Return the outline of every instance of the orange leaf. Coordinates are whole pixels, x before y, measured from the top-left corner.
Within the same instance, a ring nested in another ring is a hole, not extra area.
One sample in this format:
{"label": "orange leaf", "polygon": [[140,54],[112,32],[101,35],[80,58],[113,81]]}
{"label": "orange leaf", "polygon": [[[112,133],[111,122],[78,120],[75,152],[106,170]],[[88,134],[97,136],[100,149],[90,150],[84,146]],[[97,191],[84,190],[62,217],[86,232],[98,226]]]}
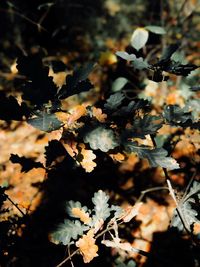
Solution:
{"label": "orange leaf", "polygon": [[94,229],[92,229],[88,231],[88,233],[81,238],[76,242],[76,246],[80,249],[81,254],[83,255],[83,259],[84,263],[89,263],[93,258],[98,256],[97,251],[98,251],[98,247],[95,243],[94,233]]}
{"label": "orange leaf", "polygon": [[119,161],[117,162],[122,162],[125,158],[125,156],[123,154],[119,153],[115,154],[110,154],[110,155],[113,160]]}
{"label": "orange leaf", "polygon": [[83,209],[76,207],[77,208],[72,208],[72,214],[80,219],[84,224],[88,224],[90,222],[91,218],[90,218],[88,213],[86,213]]}
{"label": "orange leaf", "polygon": [[92,152],[94,151],[85,149],[85,145],[84,144],[80,144],[79,147],[81,147],[81,154],[83,157],[82,161],[80,162],[81,166],[85,169],[86,172],[92,172],[95,167],[96,167],[96,163],[93,161],[96,157],[96,155]]}
{"label": "orange leaf", "polygon": [[82,105],[77,105],[76,107],[71,110],[71,114],[72,113],[69,117],[68,121],[68,125],[72,124],[76,121],[81,117],[85,115],[86,113],[86,107]]}
{"label": "orange leaf", "polygon": [[105,120],[107,117],[107,115],[101,112],[103,111],[99,108],[93,107],[92,112],[93,112],[93,116],[100,122],[105,122]]}

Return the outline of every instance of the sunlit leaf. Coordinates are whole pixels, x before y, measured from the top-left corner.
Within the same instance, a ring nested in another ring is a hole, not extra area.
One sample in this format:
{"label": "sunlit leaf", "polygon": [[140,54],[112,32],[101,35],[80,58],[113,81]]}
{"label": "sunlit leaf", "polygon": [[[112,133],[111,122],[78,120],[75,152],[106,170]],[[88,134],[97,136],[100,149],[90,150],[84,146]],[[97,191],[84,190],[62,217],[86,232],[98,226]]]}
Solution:
{"label": "sunlit leaf", "polygon": [[107,99],[105,104],[104,105],[105,108],[109,110],[114,110],[118,108],[121,104],[123,100],[125,97],[123,93],[119,92],[116,93],[112,95]]}
{"label": "sunlit leaf", "polygon": [[86,235],[85,235],[76,242],[76,246],[80,249],[81,255],[82,253],[84,263],[89,263],[93,258],[98,256],[97,251],[98,251],[98,247],[95,243],[96,241],[94,237],[94,231],[92,228],[91,231],[90,229]]}
{"label": "sunlit leaf", "polygon": [[94,161],[95,158],[96,160],[96,155],[94,154],[92,150],[90,150],[86,149],[84,144],[80,144],[79,146],[81,149],[80,153],[82,157],[81,161],[79,161],[79,162],[83,168],[84,168],[86,172],[92,172],[97,165]]}
{"label": "sunlit leaf", "polygon": [[166,30],[162,27],[158,26],[151,25],[147,26],[144,28],[151,32],[156,34],[160,34],[161,35],[166,34]]}
{"label": "sunlit leaf", "polygon": [[128,54],[127,52],[123,51],[118,51],[117,50],[116,55],[123,59],[124,59],[128,61],[132,61],[136,59],[136,56],[133,54]]}
{"label": "sunlit leaf", "polygon": [[120,57],[121,57],[121,58],[131,62],[133,67],[136,69],[140,70],[145,69],[147,69],[150,65],[145,61],[144,60],[142,57],[137,58],[134,54],[129,54],[126,52],[119,51],[115,54]]}
{"label": "sunlit leaf", "polygon": [[136,50],[140,50],[143,46],[144,47],[148,39],[149,35],[148,31],[144,28],[137,28],[133,33],[131,37],[131,44]]}
{"label": "sunlit leaf", "polygon": [[95,150],[99,149],[104,152],[106,152],[110,150],[110,149],[114,149],[117,145],[118,147],[118,142],[115,136],[113,131],[111,129],[107,129],[102,126],[100,126],[88,132],[84,137],[84,141],[85,143],[89,143],[90,147]]}
{"label": "sunlit leaf", "polygon": [[101,219],[106,220],[110,215],[110,209],[108,203],[109,197],[106,193],[101,190],[99,190],[99,191],[95,193],[93,198],[92,199],[93,204],[95,205],[94,209],[95,213],[95,220],[99,220]]}
{"label": "sunlit leaf", "polygon": [[114,53],[113,53],[110,51],[104,51],[106,52],[102,52],[100,55],[99,62],[99,64],[103,66],[106,65],[111,65],[116,63],[117,62],[117,58]]}
{"label": "sunlit leaf", "polygon": [[150,65],[145,61],[144,60],[142,57],[137,58],[136,56],[135,60],[132,61],[132,66],[136,69],[140,70],[147,69]]}
{"label": "sunlit leaf", "polygon": [[92,220],[91,219],[88,213],[83,210],[83,209],[76,207],[71,209],[73,210],[71,211],[73,215],[80,219],[80,221],[84,223],[85,224],[90,224],[88,223]]}
{"label": "sunlit leaf", "polygon": [[102,109],[94,107],[92,107],[92,116],[93,116],[100,122],[105,122],[106,118],[107,118],[107,114],[103,113],[102,110]]}
{"label": "sunlit leaf", "polygon": [[121,90],[128,82],[128,81],[127,79],[123,77],[121,77],[117,78],[113,83],[112,86],[112,90],[113,92],[117,92]]}

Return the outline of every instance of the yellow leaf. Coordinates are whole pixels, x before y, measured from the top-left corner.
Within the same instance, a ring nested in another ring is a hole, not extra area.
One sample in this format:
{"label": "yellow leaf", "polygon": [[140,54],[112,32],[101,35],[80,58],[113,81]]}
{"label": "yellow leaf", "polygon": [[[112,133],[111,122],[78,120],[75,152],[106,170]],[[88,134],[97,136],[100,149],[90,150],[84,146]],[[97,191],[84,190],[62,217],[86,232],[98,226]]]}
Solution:
{"label": "yellow leaf", "polygon": [[94,229],[92,229],[88,231],[88,233],[81,238],[76,242],[76,246],[80,249],[81,254],[83,255],[83,259],[84,263],[89,263],[93,258],[98,256],[97,251],[98,251],[98,247],[95,243],[94,233]]}
{"label": "yellow leaf", "polygon": [[105,51],[107,52],[102,52],[99,59],[99,64],[102,65],[111,65],[116,63],[117,62],[117,58],[116,55],[109,51]]}
{"label": "yellow leaf", "polygon": [[115,16],[121,9],[120,5],[118,3],[117,4],[115,0],[107,0],[105,4],[105,6],[111,16]]}
{"label": "yellow leaf", "polygon": [[90,218],[88,213],[86,213],[83,209],[76,207],[77,208],[72,208],[72,214],[80,219],[84,224],[88,224],[90,222],[91,218]]}
{"label": "yellow leaf", "polygon": [[10,67],[10,70],[13,75],[14,73],[14,75],[18,73],[17,65],[16,61],[16,59]]}

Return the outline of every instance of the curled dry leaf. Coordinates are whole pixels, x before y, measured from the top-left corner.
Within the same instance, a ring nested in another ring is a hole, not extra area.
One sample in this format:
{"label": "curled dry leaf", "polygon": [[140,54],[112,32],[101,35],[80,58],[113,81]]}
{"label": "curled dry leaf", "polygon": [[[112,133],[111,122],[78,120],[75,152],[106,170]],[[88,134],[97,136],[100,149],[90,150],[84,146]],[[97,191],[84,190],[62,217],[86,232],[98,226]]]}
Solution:
{"label": "curled dry leaf", "polygon": [[102,114],[102,109],[94,107],[93,107],[92,111],[93,115],[98,121],[103,123],[107,117],[107,115],[103,113]]}
{"label": "curled dry leaf", "polygon": [[120,249],[131,252],[132,250],[133,252],[133,248],[130,243],[126,242],[119,242],[122,240],[119,238],[113,238],[113,241],[107,240],[102,240],[102,242],[101,243],[108,247],[110,247]]}
{"label": "curled dry leaf", "polygon": [[83,157],[82,161],[80,162],[81,166],[85,169],[86,172],[92,172],[95,167],[96,167],[96,163],[93,161],[96,157],[96,155],[92,152],[94,151],[85,149],[85,145],[84,144],[80,144],[79,147],[81,147],[81,154]]}
{"label": "curled dry leaf", "polygon": [[58,140],[58,142],[61,138],[63,133],[63,128],[60,128],[60,129],[53,131],[49,133],[47,133],[48,141],[50,142],[52,140]]}
{"label": "curled dry leaf", "polygon": [[68,73],[65,71],[60,72],[56,73],[54,72],[52,68],[50,68],[49,71],[49,76],[53,77],[53,81],[58,87],[62,87],[65,83],[66,81],[66,77]]}
{"label": "curled dry leaf", "polygon": [[124,222],[128,222],[133,218],[139,214],[139,211],[143,203],[142,202],[138,202],[140,203],[137,203],[133,206],[129,206],[129,207],[125,209],[125,213],[123,214],[121,218]]}
{"label": "curled dry leaf", "polygon": [[116,154],[111,154],[109,155],[112,159],[116,161],[121,162],[125,159],[125,157],[122,153],[118,153]]}
{"label": "curled dry leaf", "polygon": [[76,154],[78,154],[77,146],[77,142],[76,142],[72,140],[61,140],[61,142],[64,147],[67,151],[71,157],[75,157]]}
{"label": "curled dry leaf", "polygon": [[87,233],[86,235],[85,235],[76,242],[76,246],[80,249],[81,254],[83,255],[83,259],[84,263],[89,263],[93,258],[98,256],[97,251],[98,251],[98,247],[95,243],[94,233],[94,229],[90,229]]}
{"label": "curled dry leaf", "polygon": [[88,223],[92,220],[91,219],[88,213],[83,210],[83,209],[76,207],[74,209],[73,207],[71,211],[73,215],[77,217],[85,224],[90,224]]}

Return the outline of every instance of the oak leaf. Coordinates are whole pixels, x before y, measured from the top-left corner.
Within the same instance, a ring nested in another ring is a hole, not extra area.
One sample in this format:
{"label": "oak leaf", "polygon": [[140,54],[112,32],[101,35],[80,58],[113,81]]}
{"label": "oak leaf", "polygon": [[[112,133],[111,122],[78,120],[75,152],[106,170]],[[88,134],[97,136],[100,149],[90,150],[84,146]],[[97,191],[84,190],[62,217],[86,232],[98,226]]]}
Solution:
{"label": "oak leaf", "polygon": [[92,152],[94,151],[85,149],[85,145],[84,144],[80,144],[79,147],[81,147],[81,154],[83,157],[82,161],[80,162],[81,166],[85,169],[86,172],[92,172],[95,167],[96,167],[96,163],[93,161],[96,157],[96,155]]}
{"label": "oak leaf", "polygon": [[105,120],[107,117],[108,116],[101,111],[103,110],[99,108],[93,107],[92,112],[94,117],[100,122],[105,122]]}
{"label": "oak leaf", "polygon": [[77,207],[73,207],[71,211],[73,215],[79,218],[84,224],[88,224],[91,220],[91,219],[88,213],[83,210],[83,209]]}
{"label": "oak leaf", "polygon": [[98,256],[97,251],[98,251],[98,247],[95,243],[94,233],[94,229],[92,229],[88,231],[86,235],[85,235],[76,242],[76,246],[80,249],[81,254],[83,255],[83,259],[84,263],[89,263],[93,258]]}

